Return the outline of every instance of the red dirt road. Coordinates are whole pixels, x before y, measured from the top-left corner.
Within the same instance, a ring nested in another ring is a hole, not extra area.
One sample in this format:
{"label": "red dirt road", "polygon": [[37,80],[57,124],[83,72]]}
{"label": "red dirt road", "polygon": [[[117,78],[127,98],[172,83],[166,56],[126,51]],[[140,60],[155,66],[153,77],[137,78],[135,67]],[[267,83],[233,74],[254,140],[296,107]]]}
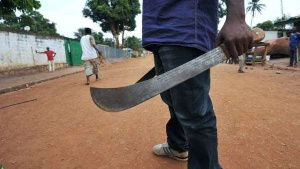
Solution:
{"label": "red dirt road", "polygon": [[[114,114],[104,112],[94,105],[89,94],[89,87],[83,85],[85,80],[83,72],[74,75],[46,82],[25,90],[0,95],[0,107],[22,101],[37,98],[37,101],[23,104],[3,109],[0,109],[0,163],[6,169],[23,168],[48,168],[123,169],[185,169],[187,163],[178,162],[171,159],[158,157],[152,154],[152,146],[165,141],[165,125],[169,117],[167,108],[162,102],[160,97],[156,97],[138,106],[123,112]],[[280,70],[281,74],[276,74],[277,69],[264,70],[262,66],[256,66],[253,70],[247,69],[245,74],[236,74],[237,66],[222,64],[212,69],[212,85],[211,94],[216,114],[218,118],[219,140],[219,158],[224,169],[275,169],[279,168],[290,169],[300,168],[300,71]],[[112,87],[122,86],[134,83],[154,65],[151,57],[136,59],[130,59],[117,63],[101,67],[102,81],[92,82],[91,86]]]}

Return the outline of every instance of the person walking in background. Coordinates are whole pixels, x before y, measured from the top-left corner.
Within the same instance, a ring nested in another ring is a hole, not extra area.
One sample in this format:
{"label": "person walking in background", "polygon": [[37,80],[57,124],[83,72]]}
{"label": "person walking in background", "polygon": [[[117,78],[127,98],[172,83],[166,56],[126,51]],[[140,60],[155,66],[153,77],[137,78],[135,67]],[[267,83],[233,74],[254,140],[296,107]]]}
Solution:
{"label": "person walking in background", "polygon": [[[297,62],[299,62],[300,60],[300,42],[298,42],[298,47],[297,45],[296,52]],[[299,34],[300,34],[300,33],[299,32]]]}
{"label": "person walking in background", "polygon": [[49,46],[48,48],[47,46],[46,51],[42,52],[35,51],[37,52],[35,53],[45,54],[47,55],[49,70],[49,72],[53,72],[55,71],[55,67],[54,58],[56,54],[54,51],[50,50]]}
{"label": "person walking in background", "polygon": [[295,56],[298,64],[298,61],[300,61],[300,37],[299,39],[300,31],[300,26],[297,26],[296,29],[296,33],[298,37],[298,44],[296,48],[296,53]]}
{"label": "person walking in background", "polygon": [[298,32],[296,32],[296,28],[294,28],[293,31],[294,32],[290,34],[290,42],[289,46],[290,54],[290,61],[289,65],[290,67],[295,66],[295,68],[298,64],[298,54],[295,52],[297,52],[297,48],[299,44],[300,40],[300,33]]}
{"label": "person walking in background", "polygon": [[85,28],[85,35],[81,37],[80,43],[83,51],[81,59],[86,62],[84,64],[84,65],[86,77],[86,85],[89,85],[90,83],[90,75],[91,77],[94,73],[97,81],[99,79],[98,72],[98,67],[100,63],[99,60],[102,55],[100,51],[96,48],[96,45],[94,37],[90,34],[92,34],[92,32],[90,28]]}

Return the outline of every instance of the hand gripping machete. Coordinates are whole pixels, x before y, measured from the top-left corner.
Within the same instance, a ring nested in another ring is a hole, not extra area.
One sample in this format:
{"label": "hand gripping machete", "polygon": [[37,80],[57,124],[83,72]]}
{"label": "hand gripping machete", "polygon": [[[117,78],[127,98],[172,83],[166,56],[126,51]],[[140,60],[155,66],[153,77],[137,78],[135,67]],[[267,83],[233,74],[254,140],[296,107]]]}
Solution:
{"label": "hand gripping machete", "polygon": [[[125,110],[135,106],[165,91],[195,76],[216,65],[220,63],[227,58],[225,53],[221,46],[214,49],[184,64],[160,75],[155,77],[155,71],[156,70],[152,69],[143,77],[135,84],[128,86],[116,88],[99,88],[91,87],[90,90],[92,98],[95,104],[100,108],[106,111],[111,112],[117,112]],[[257,42],[260,38],[265,36],[263,30],[256,28],[251,31],[254,36],[254,41]],[[148,79],[154,76],[154,78]]]}
{"label": "hand gripping machete", "polygon": [[160,75],[148,80],[143,81],[132,85],[123,87],[115,88],[99,88],[91,87],[90,89],[92,98],[95,104],[102,109],[109,112],[117,112],[125,110],[135,106],[165,91],[195,76],[216,65],[222,62],[225,57],[225,54],[220,46],[184,64]]}

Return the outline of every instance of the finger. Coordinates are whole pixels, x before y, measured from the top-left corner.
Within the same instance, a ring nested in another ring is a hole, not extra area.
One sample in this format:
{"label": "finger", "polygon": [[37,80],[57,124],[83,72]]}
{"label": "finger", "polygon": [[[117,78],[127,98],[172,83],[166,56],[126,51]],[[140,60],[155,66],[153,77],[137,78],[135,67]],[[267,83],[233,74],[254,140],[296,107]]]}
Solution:
{"label": "finger", "polygon": [[229,41],[227,42],[226,43],[226,47],[229,53],[232,58],[237,58],[238,56],[238,54],[235,43],[233,42],[235,41]]}
{"label": "finger", "polygon": [[254,41],[253,37],[249,39],[251,40],[248,41],[248,48],[249,50],[253,48]]}
{"label": "finger", "polygon": [[246,43],[246,41],[237,41],[236,43],[236,47],[238,54],[238,56],[242,55],[244,52],[242,51],[244,51],[243,47],[243,43]]}
{"label": "finger", "polygon": [[217,45],[219,46],[223,43],[224,39],[222,35],[219,33],[217,36]]}
{"label": "finger", "polygon": [[228,60],[231,58],[231,57],[225,44],[224,43],[219,46],[222,48],[225,55]]}
{"label": "finger", "polygon": [[243,51],[244,49],[243,53],[246,53],[248,50],[248,46],[249,44],[247,40],[245,39],[244,38],[243,47]]}

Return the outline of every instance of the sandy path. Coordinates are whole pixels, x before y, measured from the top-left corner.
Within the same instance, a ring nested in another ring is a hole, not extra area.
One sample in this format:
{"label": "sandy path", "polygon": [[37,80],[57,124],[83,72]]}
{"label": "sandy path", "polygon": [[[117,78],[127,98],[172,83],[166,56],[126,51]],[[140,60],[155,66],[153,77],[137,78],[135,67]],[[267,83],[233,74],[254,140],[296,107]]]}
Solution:
{"label": "sandy path", "polygon": [[[179,162],[166,158],[155,157],[152,153],[152,146],[165,141],[165,125],[169,117],[166,106],[162,102],[160,97],[156,97],[138,106],[123,112],[114,114],[104,112],[95,106],[91,100],[88,87],[84,85],[84,74],[80,73],[40,84],[28,89],[0,95],[0,107],[13,103],[36,98],[36,101],[0,110],[0,164],[4,165],[5,169],[20,168],[92,168],[110,169],[121,168],[177,169],[186,168],[186,163]],[[218,119],[219,135],[219,155],[222,166],[226,169],[249,169],[300,168],[300,71],[281,70],[281,74],[276,74],[276,70],[265,70],[257,65],[253,70],[247,69],[245,74],[236,74],[237,66],[222,64],[212,69],[212,87],[211,94]],[[101,67],[102,81],[93,82],[91,86],[114,87],[132,84],[137,80],[154,65],[151,57],[135,59],[130,59],[117,63]]]}

